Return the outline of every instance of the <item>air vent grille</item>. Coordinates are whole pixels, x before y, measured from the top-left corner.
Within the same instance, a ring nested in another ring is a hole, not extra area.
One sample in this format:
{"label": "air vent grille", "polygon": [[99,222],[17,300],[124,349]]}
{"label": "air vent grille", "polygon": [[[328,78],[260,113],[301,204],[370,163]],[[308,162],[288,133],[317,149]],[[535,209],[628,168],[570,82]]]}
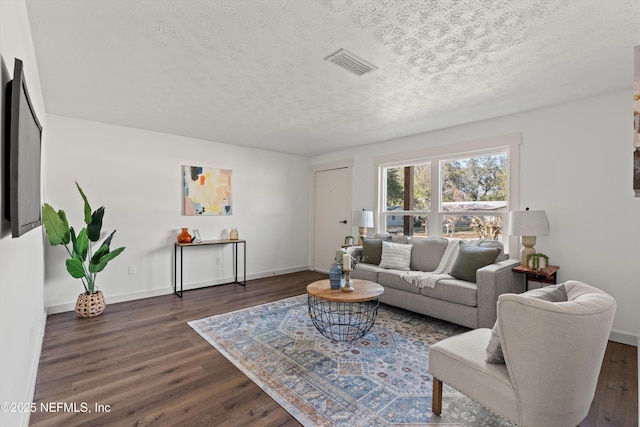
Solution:
{"label": "air vent grille", "polygon": [[325,59],[359,76],[361,76],[371,72],[377,70],[377,67],[354,54],[344,49],[341,49],[325,58]]}

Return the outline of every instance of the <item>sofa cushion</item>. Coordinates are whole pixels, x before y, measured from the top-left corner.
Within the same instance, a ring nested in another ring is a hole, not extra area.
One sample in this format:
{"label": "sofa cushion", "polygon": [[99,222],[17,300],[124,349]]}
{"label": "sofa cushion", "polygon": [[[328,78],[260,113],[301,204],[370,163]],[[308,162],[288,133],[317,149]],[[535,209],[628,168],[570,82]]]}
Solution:
{"label": "sofa cushion", "polygon": [[387,288],[392,288],[414,294],[419,294],[421,289],[417,286],[408,282],[404,279],[401,276],[404,271],[399,270],[387,269],[382,269],[378,274],[378,283]]}
{"label": "sofa cushion", "polygon": [[430,272],[436,270],[447,247],[448,240],[443,238],[435,238],[411,237],[408,242],[413,245],[411,256],[411,261],[410,266],[411,270]]}
{"label": "sofa cushion", "polygon": [[387,268],[406,271],[410,270],[411,253],[413,245],[409,244],[401,244],[384,241],[382,243],[382,251],[381,260],[379,266],[382,268]]}
{"label": "sofa cushion", "polygon": [[383,240],[390,240],[390,238],[368,238],[364,237],[366,238],[362,238],[362,262],[369,264],[377,265],[380,263],[382,251],[382,244]]}
{"label": "sofa cushion", "polygon": [[406,236],[399,234],[377,234],[373,237],[376,238],[380,238],[384,240],[387,239],[392,242],[395,243],[405,244],[409,243],[409,238]]}
{"label": "sofa cushion", "polygon": [[[530,290],[521,294],[534,298],[542,299],[551,302],[559,302],[568,301],[568,298],[566,290],[563,284],[559,285],[549,286],[543,288]],[[499,364],[505,362],[500,340],[498,322],[497,319],[492,329],[491,336],[487,345],[486,352],[486,361],[489,363]]]}
{"label": "sofa cushion", "polygon": [[473,307],[477,307],[477,284],[456,279],[440,279],[433,288],[425,286],[419,290],[421,294],[430,297],[451,302]]}
{"label": "sofa cushion", "polygon": [[476,246],[471,246],[461,241],[460,246],[460,250],[455,262],[450,273],[455,278],[475,283],[476,281],[476,273],[478,269],[486,266],[495,262],[499,254],[499,250],[496,248],[491,248]]}
{"label": "sofa cushion", "polygon": [[351,273],[350,278],[353,279],[361,279],[370,281],[378,283],[378,274],[380,271],[384,271],[384,269],[380,268],[376,265],[369,264],[363,263],[359,263],[356,267]]}
{"label": "sofa cushion", "polygon": [[508,255],[504,253],[504,246],[501,241],[494,240],[490,240],[482,239],[478,244],[477,246],[481,247],[485,247],[496,248],[500,251],[495,262],[503,261],[504,260],[508,259]]}

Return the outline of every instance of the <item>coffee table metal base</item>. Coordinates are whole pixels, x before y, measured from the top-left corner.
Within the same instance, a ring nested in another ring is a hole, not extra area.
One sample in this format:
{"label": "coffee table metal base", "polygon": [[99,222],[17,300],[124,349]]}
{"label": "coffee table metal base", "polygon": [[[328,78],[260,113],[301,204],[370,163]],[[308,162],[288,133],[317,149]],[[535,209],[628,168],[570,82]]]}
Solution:
{"label": "coffee table metal base", "polygon": [[351,341],[360,339],[368,333],[374,324],[376,319],[379,305],[378,299],[360,302],[341,302],[329,301],[317,298],[308,294],[308,308],[310,317],[314,325],[322,335],[329,339],[339,341]]}

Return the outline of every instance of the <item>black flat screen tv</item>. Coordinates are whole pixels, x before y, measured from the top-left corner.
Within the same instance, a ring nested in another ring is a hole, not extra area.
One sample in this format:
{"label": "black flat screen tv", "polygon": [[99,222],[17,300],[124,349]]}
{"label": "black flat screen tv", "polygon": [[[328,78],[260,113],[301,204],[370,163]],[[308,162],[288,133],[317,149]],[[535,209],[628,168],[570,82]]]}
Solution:
{"label": "black flat screen tv", "polygon": [[25,80],[23,62],[15,58],[13,80],[6,84],[6,136],[4,189],[5,199],[5,216],[11,223],[12,238],[16,238],[41,225],[41,142],[42,128],[33,108]]}

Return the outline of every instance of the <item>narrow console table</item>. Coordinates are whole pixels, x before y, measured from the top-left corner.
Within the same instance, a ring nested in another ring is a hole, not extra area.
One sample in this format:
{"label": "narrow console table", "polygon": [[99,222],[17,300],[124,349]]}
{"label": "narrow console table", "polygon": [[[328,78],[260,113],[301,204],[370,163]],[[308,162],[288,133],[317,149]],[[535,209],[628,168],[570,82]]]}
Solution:
{"label": "narrow console table", "polygon": [[[183,288],[183,249],[188,248],[201,247],[215,245],[232,245],[234,253],[233,256],[234,281],[228,283],[237,283],[246,287],[246,240],[235,240],[225,239],[223,240],[213,240],[203,241],[199,243],[175,243],[174,250],[175,294],[182,298]],[[242,243],[243,249],[243,282],[238,282],[238,245]],[[178,256],[178,248],[180,253],[180,272],[179,291],[178,288],[178,270],[177,266]]]}

